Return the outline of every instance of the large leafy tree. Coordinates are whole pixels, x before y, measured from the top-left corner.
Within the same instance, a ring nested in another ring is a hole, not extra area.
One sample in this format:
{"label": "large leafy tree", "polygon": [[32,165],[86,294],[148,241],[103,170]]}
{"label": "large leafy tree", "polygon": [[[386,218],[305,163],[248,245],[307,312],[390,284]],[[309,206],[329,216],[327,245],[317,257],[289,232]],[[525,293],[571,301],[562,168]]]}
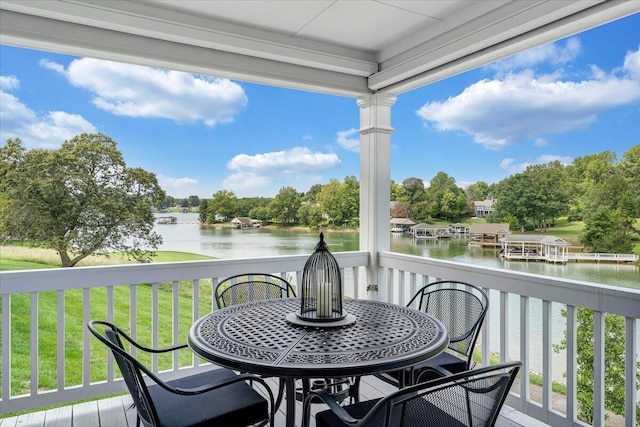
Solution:
{"label": "large leafy tree", "polygon": [[282,187],[269,206],[270,215],[278,222],[285,223],[294,223],[298,221],[298,210],[301,204],[302,195],[296,191],[293,187]]}
{"label": "large leafy tree", "polygon": [[217,217],[221,217],[229,220],[236,216],[239,208],[239,204],[238,199],[234,192],[226,190],[221,190],[213,194],[212,199],[208,202],[207,213],[207,222],[215,222]]}
{"label": "large leafy tree", "polygon": [[342,184],[336,179],[332,178],[329,183],[323,186],[317,196],[317,200],[323,212],[331,223],[336,224],[343,224],[348,216],[348,208]]}
{"label": "large leafy tree", "polygon": [[443,172],[439,172],[431,179],[429,187],[426,190],[426,199],[429,203],[431,216],[436,217],[440,217],[446,219],[456,218],[466,213],[467,209],[466,202],[466,197],[463,190],[456,185],[455,179]]}
{"label": "large leafy tree", "polygon": [[484,200],[488,197],[489,191],[489,186],[486,182],[482,181],[477,182],[472,184],[468,186],[465,190],[468,199],[474,201],[480,201]]}
{"label": "large leafy tree", "polygon": [[158,206],[165,200],[165,194],[158,184],[155,175],[140,168],[127,167],[115,141],[104,134],[80,134],[65,142],[56,150],[35,149],[27,151],[19,139],[9,139],[4,147],[0,147],[0,192],[7,202],[0,211],[0,235],[10,239],[21,239],[29,244],[54,249],[59,253],[62,267],[71,267],[90,255],[105,255],[113,251],[121,252],[138,261],[147,261],[161,242],[161,237],[152,230],[155,221],[151,206]]}

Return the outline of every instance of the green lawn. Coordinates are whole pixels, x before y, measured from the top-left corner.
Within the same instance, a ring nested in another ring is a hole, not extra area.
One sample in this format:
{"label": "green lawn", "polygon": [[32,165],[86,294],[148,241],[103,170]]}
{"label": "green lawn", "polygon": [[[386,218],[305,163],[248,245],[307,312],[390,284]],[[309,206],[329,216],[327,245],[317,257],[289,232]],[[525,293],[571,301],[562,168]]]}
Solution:
{"label": "green lawn", "polygon": [[[31,294],[26,293],[11,295],[11,369],[12,373],[11,390],[13,395],[28,392],[31,383],[30,346],[30,320]],[[56,291],[38,293],[38,330],[39,366],[38,387],[42,390],[56,389],[57,385],[57,355],[58,299]],[[85,327],[83,320],[83,290],[64,291],[64,330],[65,386],[82,384],[82,370],[83,334]],[[134,302],[136,309],[137,338],[145,345],[151,345],[152,285],[138,285]],[[160,322],[158,346],[162,347],[174,344],[172,335],[173,283],[162,283],[158,285]],[[179,304],[178,309],[178,342],[185,342],[190,327],[193,321],[191,303],[193,299],[193,286],[191,280],[178,283]],[[130,322],[131,290],[130,285],[114,286],[114,323],[127,326]],[[106,380],[106,349],[94,339],[91,346],[91,381]],[[107,319],[107,288],[90,289],[90,319]],[[27,261],[17,261],[5,258],[4,253],[0,261],[0,270],[21,270],[39,268],[56,268],[56,265]],[[163,262],[212,259],[201,255],[177,252],[159,252],[153,261]],[[211,311],[211,280],[199,280],[199,309],[202,314]],[[192,352],[186,349],[180,353],[180,366],[191,365]],[[171,357],[159,357],[159,369],[169,369],[172,365]],[[150,359],[140,358],[146,363],[151,363]]]}
{"label": "green lawn", "polygon": [[23,270],[37,269],[52,268],[53,266],[46,264],[36,262],[26,261],[12,260],[8,259],[0,258],[0,271]]}

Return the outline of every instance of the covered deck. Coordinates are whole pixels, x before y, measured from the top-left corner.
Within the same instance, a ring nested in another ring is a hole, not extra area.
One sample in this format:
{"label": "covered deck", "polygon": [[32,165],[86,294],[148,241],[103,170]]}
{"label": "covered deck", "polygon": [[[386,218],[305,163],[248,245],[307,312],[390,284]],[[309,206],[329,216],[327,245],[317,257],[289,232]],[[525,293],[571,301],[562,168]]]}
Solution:
{"label": "covered deck", "polygon": [[[253,2],[251,9],[241,2],[224,2],[224,7],[211,7],[211,2],[116,2],[104,0],[40,1],[3,0],[0,4],[0,39],[3,44],[130,63],[350,97],[360,114],[360,251],[335,254],[344,275],[346,296],[406,304],[419,286],[438,279],[461,280],[479,285],[490,295],[491,309],[481,332],[480,364],[490,363],[492,353],[502,361],[517,359],[524,363],[520,382],[511,392],[506,404],[520,413],[552,426],[584,426],[577,418],[577,309],[594,310],[593,426],[605,426],[604,375],[606,360],[604,317],[608,312],[625,318],[625,427],[636,425],[636,364],[640,291],[476,266],[390,252],[389,218],[392,114],[397,95],[511,55],[640,11],[640,2],[632,0],[610,1],[466,1],[408,2],[402,7],[386,1]],[[213,308],[212,287],[222,278],[251,271],[280,274],[298,281],[307,256],[280,257],[7,272],[0,272],[0,294],[2,298],[2,393],[0,415],[27,410],[35,411],[34,420],[41,418],[40,407],[123,392],[124,388],[111,357],[102,369],[92,364],[92,341],[85,326],[91,318],[126,316],[129,330],[156,346],[161,328],[171,329],[174,343],[184,341],[188,325]],[[554,351],[553,328],[566,332],[566,402],[555,408],[552,388]],[[152,360],[153,370],[168,378],[202,370],[202,362],[192,355],[184,359],[176,357],[169,361]],[[77,299],[82,321],[72,325],[65,315],[70,294]],[[75,357],[83,375],[76,381],[67,380],[69,354]],[[58,311],[55,319],[42,319],[40,301],[52,301]],[[109,423],[109,401],[101,400],[81,407],[106,408],[99,421]],[[533,366],[541,375],[541,393],[533,394],[530,377]],[[13,322],[18,318],[28,322],[29,336],[18,336]],[[46,343],[38,339],[46,327],[54,327],[56,338]],[[561,307],[567,310],[564,324],[553,321],[552,313]],[[28,365],[27,377],[15,377],[17,360]],[[76,425],[96,425],[96,410],[91,408],[88,422]],[[114,296],[125,292],[127,303],[116,305]],[[150,297],[143,309],[136,301],[142,295]],[[49,361],[46,379],[41,372],[41,362]],[[147,322],[137,321],[140,312],[151,317]],[[100,301],[100,312],[94,311],[92,301]],[[16,301],[26,302],[26,308],[17,309]],[[12,418],[6,418],[1,425],[10,425]],[[56,354],[53,363],[46,350]],[[172,307],[168,316],[161,307]],[[517,332],[516,344],[509,338]],[[534,306],[539,316],[531,315]]]}

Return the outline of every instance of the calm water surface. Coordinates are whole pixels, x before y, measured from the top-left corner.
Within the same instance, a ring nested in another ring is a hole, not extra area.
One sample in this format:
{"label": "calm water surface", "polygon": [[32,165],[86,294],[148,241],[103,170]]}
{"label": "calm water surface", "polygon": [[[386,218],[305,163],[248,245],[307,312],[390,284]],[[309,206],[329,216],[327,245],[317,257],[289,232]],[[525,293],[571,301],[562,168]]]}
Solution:
{"label": "calm water surface", "polygon": [[[205,228],[198,226],[198,214],[171,214],[178,217],[178,225],[156,225],[155,230],[163,236],[163,244],[160,249],[197,253],[223,259],[301,254],[307,254],[312,252],[318,240],[318,233],[283,230],[268,230],[264,229],[238,230],[227,228]],[[504,261],[498,257],[496,249],[467,248],[468,239],[420,240],[416,241],[405,235],[391,234],[391,251],[396,252],[466,263],[586,281],[598,284],[640,288],[640,267],[627,264],[587,263],[550,264],[541,262]],[[325,238],[332,252],[353,251],[358,250],[359,240],[359,232],[328,232]]]}

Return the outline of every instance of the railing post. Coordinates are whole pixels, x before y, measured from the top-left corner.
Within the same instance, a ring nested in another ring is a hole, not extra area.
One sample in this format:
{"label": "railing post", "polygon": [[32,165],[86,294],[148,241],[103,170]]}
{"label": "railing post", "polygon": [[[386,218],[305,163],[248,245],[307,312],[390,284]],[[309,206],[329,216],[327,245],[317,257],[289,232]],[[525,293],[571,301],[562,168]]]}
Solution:
{"label": "railing post", "polygon": [[628,316],[625,320],[625,376],[626,380],[625,385],[625,427],[631,427],[636,426],[637,409],[636,405],[637,399],[637,391],[636,387],[637,381],[637,365],[636,361],[637,353],[637,343],[635,338],[637,335],[637,320]]}

